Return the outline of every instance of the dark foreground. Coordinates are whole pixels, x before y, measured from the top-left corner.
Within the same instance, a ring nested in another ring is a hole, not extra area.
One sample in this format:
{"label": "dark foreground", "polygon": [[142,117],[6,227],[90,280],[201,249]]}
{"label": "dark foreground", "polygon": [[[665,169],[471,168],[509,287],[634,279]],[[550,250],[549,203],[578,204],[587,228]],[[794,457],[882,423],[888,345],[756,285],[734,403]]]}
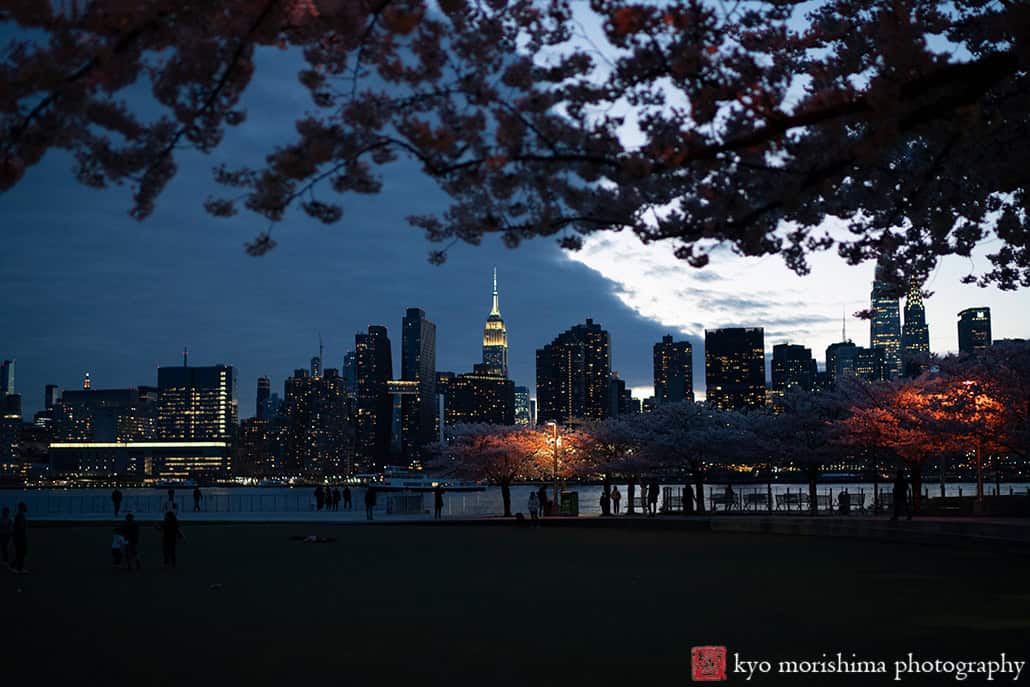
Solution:
{"label": "dark foreground", "polygon": [[[142,574],[110,569],[110,528],[97,526],[37,527],[31,533],[28,576],[0,573],[0,615],[6,684],[213,685],[513,685],[690,684],[690,648],[695,645],[725,645],[743,658],[814,660],[837,653],[887,662],[890,674],[843,678],[839,675],[756,675],[750,683],[731,673],[729,684],[957,684],[951,674],[893,682],[893,661],[913,652],[921,659],[997,659],[1001,651],[1024,660],[1030,619],[1029,560],[1025,553],[915,546],[873,541],[717,534],[708,532],[433,526],[187,525],[177,570],[161,570],[158,532],[144,527]],[[311,534],[338,537],[333,544],[301,544],[288,537]],[[996,677],[994,684],[1011,684],[1009,675]],[[984,682],[974,675],[961,684]]]}

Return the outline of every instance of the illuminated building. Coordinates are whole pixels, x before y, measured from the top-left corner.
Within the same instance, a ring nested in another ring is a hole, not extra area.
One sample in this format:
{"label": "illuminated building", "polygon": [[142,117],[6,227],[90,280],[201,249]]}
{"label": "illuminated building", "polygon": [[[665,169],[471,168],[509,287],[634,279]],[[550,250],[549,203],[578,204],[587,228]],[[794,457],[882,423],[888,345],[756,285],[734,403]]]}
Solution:
{"label": "illuminated building", "polygon": [[417,435],[421,427],[419,414],[421,406],[421,397],[418,380],[390,380],[387,386],[391,399],[390,450],[387,464],[411,467],[420,467],[420,446],[424,443],[419,441]]}
{"label": "illuminated building", "polygon": [[201,367],[184,366],[158,367],[158,437],[167,440],[197,441],[230,440],[237,424],[236,378],[234,368],[224,365]]}
{"label": "illuminated building", "polygon": [[692,346],[688,341],[674,342],[672,335],[665,335],[662,341],[653,345],[653,363],[654,397],[657,404],[687,401],[694,402],[692,364]]}
{"label": "illuminated building", "polygon": [[859,347],[855,349],[854,366],[854,372],[855,376],[871,381],[884,381],[890,379],[890,368],[887,362],[885,349],[879,348],[865,348]]}
{"label": "illuminated building", "polygon": [[346,392],[352,398],[356,397],[357,389],[356,355],[355,351],[350,351],[345,354],[343,365],[341,369],[341,377],[343,381]]}
{"label": "illuminated building", "polygon": [[328,475],[350,474],[352,467],[354,442],[351,434],[350,409],[343,382],[336,369],[330,368],[320,376],[309,375],[306,369],[297,369],[285,382],[285,397],[282,411],[285,428],[283,435],[285,463],[275,467],[316,478]]}
{"label": "illuminated building", "polygon": [[19,432],[21,424],[20,418],[2,416],[0,420],[0,481],[9,482],[14,482],[22,480],[22,468],[19,450]]}
{"label": "illuminated building", "polygon": [[472,373],[458,375],[448,381],[446,392],[445,416],[447,425],[464,424],[478,424],[515,425],[515,389],[514,382],[500,375],[492,364],[475,365]]}
{"label": "illuminated building", "polygon": [[492,367],[503,377],[508,377],[508,345],[506,328],[500,312],[496,268],[493,275],[492,306],[484,328],[483,343],[483,364]]}
{"label": "illuminated building", "polygon": [[988,347],[992,345],[990,308],[985,307],[971,308],[963,310],[958,313],[958,336],[959,352],[964,353],[970,353]]}
{"label": "illuminated building", "polygon": [[871,294],[870,348],[883,350],[887,376],[892,379],[900,374],[901,332],[899,301],[896,291],[883,277],[881,270],[878,266]]}
{"label": "illuminated building", "polygon": [[902,358],[903,372],[908,376],[917,376],[922,370],[923,366],[919,361],[930,354],[929,334],[922,295],[918,283],[913,281],[907,294],[904,310],[904,321],[902,333]]}
{"label": "illuminated building", "polygon": [[515,396],[515,424],[521,427],[529,427],[533,426],[533,421],[530,403],[530,392],[528,388],[524,386],[516,386],[514,390]]}
{"label": "illuminated building", "polygon": [[283,477],[295,474],[294,466],[287,460],[283,447],[287,426],[277,421],[255,418],[250,418],[241,422],[236,448],[236,458],[234,462],[234,474],[247,476],[262,477],[276,476]]}
{"label": "illuminated building", "polygon": [[58,401],[59,397],[59,387],[54,384],[48,384],[45,386],[44,403],[44,408],[49,409],[54,407]]}
{"label": "illuminated building", "polygon": [[538,424],[550,421],[569,423],[577,418],[604,419],[609,413],[608,395],[611,373],[609,333],[591,319],[587,319],[585,324],[576,325],[562,333],[551,342],[536,352],[536,364],[538,415]]}
{"label": "illuminated building", "polygon": [[310,373],[311,377],[316,378],[320,378],[322,375],[322,361],[321,356],[316,356],[311,358],[310,365]]}
{"label": "illuminated building", "polygon": [[856,352],[859,347],[849,340],[831,344],[826,350],[826,370],[828,385],[831,387],[835,385],[838,379],[854,374]]}
{"label": "illuminated building", "polygon": [[11,359],[5,360],[0,364],[0,397],[15,393],[15,360]]}
{"label": "illuminated building", "polygon": [[271,418],[270,409],[271,383],[270,378],[266,376],[258,377],[257,384],[256,409],[255,417],[258,419],[266,420]]}
{"label": "illuminated building", "polygon": [[392,405],[387,383],[392,379],[392,354],[386,326],[369,325],[367,334],[358,333],[355,338],[355,362],[357,393],[356,406],[356,452],[354,469],[359,472],[376,470],[385,464],[389,455],[392,413]]}
{"label": "illuminated building", "polygon": [[817,372],[817,364],[810,349],[800,345],[783,343],[773,346],[773,353],[771,365],[771,378],[772,390],[781,394],[789,389],[794,388],[810,391],[814,389]]}
{"label": "illuminated building", "polygon": [[15,393],[11,393],[4,396],[0,396],[0,413],[4,418],[15,419],[21,420],[22,416],[22,398],[20,394]]}
{"label": "illuminated building", "polygon": [[82,387],[83,390],[90,390],[92,386],[90,374],[89,372],[86,372],[84,376]]}
{"label": "illuminated building", "polygon": [[705,331],[706,398],[709,403],[722,410],[741,410],[761,407],[765,405],[764,329],[760,328],[724,328]]}
{"label": "illuminated building", "polygon": [[410,407],[404,409],[404,415],[411,420],[404,424],[405,430],[402,437],[402,455],[406,463],[416,460],[421,447],[433,441],[435,433],[436,399],[436,325],[425,317],[425,312],[417,308],[408,308],[402,322],[402,361],[401,380],[414,384],[414,394],[406,394],[402,401]]}

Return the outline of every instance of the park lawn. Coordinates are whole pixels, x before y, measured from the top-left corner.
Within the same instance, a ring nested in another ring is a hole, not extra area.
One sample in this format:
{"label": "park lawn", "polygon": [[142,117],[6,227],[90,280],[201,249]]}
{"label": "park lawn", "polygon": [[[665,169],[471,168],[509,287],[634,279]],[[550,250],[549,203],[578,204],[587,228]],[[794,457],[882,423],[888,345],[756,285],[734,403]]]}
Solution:
{"label": "park lawn", "polygon": [[[543,527],[395,525],[185,525],[178,570],[161,569],[158,531],[144,525],[142,573],[110,568],[110,526],[37,526],[30,530],[29,575],[0,574],[5,676],[24,680],[7,684],[218,685],[479,684],[506,685],[690,684],[690,647],[721,644],[749,659],[819,659],[822,653],[892,661],[911,651],[924,658],[995,658],[1002,650],[1024,659],[1030,623],[1029,560],[1025,555],[989,549],[954,549],[874,541],[668,531]],[[845,684],[838,675],[784,678],[757,676],[753,684]],[[312,534],[338,538],[332,544],[302,544],[289,537]],[[886,684],[881,675],[846,684]],[[940,677],[924,684],[954,682]]]}

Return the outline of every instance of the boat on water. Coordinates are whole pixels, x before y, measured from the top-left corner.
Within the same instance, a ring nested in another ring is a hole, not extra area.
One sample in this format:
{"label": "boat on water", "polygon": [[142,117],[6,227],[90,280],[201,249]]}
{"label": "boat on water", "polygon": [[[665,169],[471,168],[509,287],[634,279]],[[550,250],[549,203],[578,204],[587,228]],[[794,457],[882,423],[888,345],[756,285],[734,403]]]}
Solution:
{"label": "boat on water", "polygon": [[484,491],[486,487],[477,483],[430,476],[418,471],[399,468],[387,468],[382,473],[371,475],[364,475],[368,487],[383,491],[398,491],[433,492],[438,486],[449,492],[462,491],[468,492],[475,491]]}
{"label": "boat on water", "polygon": [[198,486],[196,482],[192,480],[161,480],[155,482],[153,486],[158,489],[166,489],[170,488],[174,489],[189,488],[193,488]]}

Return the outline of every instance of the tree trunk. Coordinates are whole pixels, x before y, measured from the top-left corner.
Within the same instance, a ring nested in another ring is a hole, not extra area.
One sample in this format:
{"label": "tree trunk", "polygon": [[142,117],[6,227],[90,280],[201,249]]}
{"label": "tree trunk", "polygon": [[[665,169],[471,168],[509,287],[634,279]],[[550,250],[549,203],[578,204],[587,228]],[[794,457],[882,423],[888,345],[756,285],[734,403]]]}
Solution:
{"label": "tree trunk", "polygon": [[704,474],[698,462],[693,468],[693,473],[695,485],[697,511],[699,514],[707,512],[704,501]]}
{"label": "tree trunk", "polygon": [[510,484],[507,482],[501,482],[501,489],[504,512],[504,517],[512,517],[511,508],[511,501]]}
{"label": "tree trunk", "polygon": [[630,476],[627,480],[627,515],[634,515],[635,513],[634,501],[636,488],[636,480],[634,476]]}
{"label": "tree trunk", "polygon": [[912,514],[920,514],[922,484],[921,465],[916,463],[910,465],[912,496]]}
{"label": "tree trunk", "polygon": [[767,482],[767,512],[772,513],[774,508],[772,486],[771,482]]}
{"label": "tree trunk", "polygon": [[603,483],[602,492],[605,498],[602,499],[602,515],[607,516],[611,514],[611,482],[609,477],[606,473]]}
{"label": "tree trunk", "polygon": [[810,515],[817,515],[818,511],[817,494],[818,466],[814,465],[810,465],[807,467],[810,505]]}

